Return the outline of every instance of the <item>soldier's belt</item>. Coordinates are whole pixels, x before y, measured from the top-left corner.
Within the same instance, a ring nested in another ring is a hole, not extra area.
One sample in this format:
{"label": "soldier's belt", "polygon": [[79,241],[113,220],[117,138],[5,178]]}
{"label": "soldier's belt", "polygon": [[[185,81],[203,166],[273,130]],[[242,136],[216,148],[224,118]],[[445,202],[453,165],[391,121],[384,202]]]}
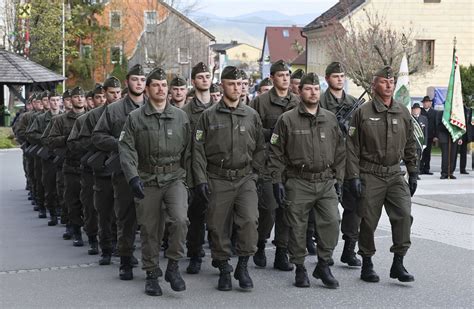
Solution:
{"label": "soldier's belt", "polygon": [[385,174],[394,174],[401,171],[400,166],[400,164],[395,164],[391,166],[385,166],[361,160],[360,163],[360,167],[361,171],[368,173]]}
{"label": "soldier's belt", "polygon": [[301,171],[301,169],[293,168],[289,168],[286,170],[286,174],[288,178],[299,178],[310,181],[316,181],[320,180],[321,181],[325,180],[332,179],[334,178],[334,174],[332,170],[328,169],[322,172],[316,173]]}
{"label": "soldier's belt", "polygon": [[150,165],[140,166],[139,165],[138,170],[149,173],[156,174],[167,174],[178,171],[180,167],[180,165],[175,163],[170,163],[170,164],[159,166],[154,166]]}
{"label": "soldier's belt", "polygon": [[250,165],[245,167],[241,169],[228,169],[222,168],[218,166],[210,164],[208,164],[207,169],[207,171],[216,175],[229,178],[242,177],[247,175],[252,171],[252,167]]}

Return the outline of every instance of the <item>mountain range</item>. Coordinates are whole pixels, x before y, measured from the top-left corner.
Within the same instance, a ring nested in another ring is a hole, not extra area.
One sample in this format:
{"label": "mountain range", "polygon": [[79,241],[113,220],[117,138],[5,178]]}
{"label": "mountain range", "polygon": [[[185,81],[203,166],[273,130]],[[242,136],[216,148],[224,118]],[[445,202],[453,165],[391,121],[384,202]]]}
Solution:
{"label": "mountain range", "polygon": [[218,43],[227,43],[234,39],[240,42],[247,43],[256,47],[262,48],[265,29],[268,26],[290,26],[294,25],[302,27],[306,25],[312,21],[322,13],[317,11],[310,13],[298,15],[287,15],[278,11],[268,10],[263,11],[257,11],[250,13],[233,17],[223,17],[199,11],[191,13],[188,17],[202,26],[215,36]]}

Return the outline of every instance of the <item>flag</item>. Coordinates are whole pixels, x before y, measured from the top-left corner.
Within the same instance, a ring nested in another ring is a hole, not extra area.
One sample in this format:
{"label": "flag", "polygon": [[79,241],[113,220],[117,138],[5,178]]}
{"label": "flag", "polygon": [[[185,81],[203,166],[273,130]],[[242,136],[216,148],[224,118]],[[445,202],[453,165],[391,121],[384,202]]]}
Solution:
{"label": "flag", "polygon": [[[406,107],[409,111],[411,116],[411,98],[409,92],[409,76],[408,63],[406,55],[404,53],[401,63],[394,95],[394,99]],[[414,128],[414,135],[420,149],[424,149],[425,145],[425,138],[421,127],[416,119],[412,115],[411,117]]]}
{"label": "flag", "polygon": [[466,124],[463,106],[460,72],[458,62],[458,58],[456,55],[456,48],[453,48],[453,54],[452,65],[448,88],[442,120],[443,123],[451,135],[453,141],[458,140],[466,131]]}

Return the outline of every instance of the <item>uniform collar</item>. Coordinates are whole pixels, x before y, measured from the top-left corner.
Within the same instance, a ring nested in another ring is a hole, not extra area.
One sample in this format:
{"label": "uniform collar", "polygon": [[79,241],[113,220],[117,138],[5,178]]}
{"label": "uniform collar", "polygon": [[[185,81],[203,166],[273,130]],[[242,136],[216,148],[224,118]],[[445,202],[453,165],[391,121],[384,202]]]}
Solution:
{"label": "uniform collar", "polygon": [[276,105],[286,107],[289,103],[291,100],[291,93],[288,89],[288,92],[286,96],[282,98],[283,97],[279,97],[276,91],[275,87],[272,87],[268,93],[269,93],[271,103]]}
{"label": "uniform collar", "polygon": [[379,96],[375,95],[373,100],[374,102],[374,106],[377,112],[381,113],[386,111],[390,113],[402,113],[401,106],[397,101],[395,101],[392,96],[392,101],[390,107],[385,106],[382,100]]}
{"label": "uniform collar", "polygon": [[77,118],[85,113],[85,111],[84,111],[80,113],[75,113],[71,108],[71,110],[67,112],[67,116],[68,118],[77,119]]}
{"label": "uniform collar", "polygon": [[174,118],[173,112],[172,110],[174,107],[169,103],[171,102],[167,102],[164,109],[161,113],[157,111],[149,101],[147,101],[143,107],[145,115],[150,116],[150,115],[159,114],[160,116],[160,118]]}
{"label": "uniform collar", "polygon": [[245,104],[239,101],[239,103],[235,109],[231,109],[225,104],[223,99],[220,100],[217,106],[217,111],[219,112],[233,114],[241,116],[243,116],[247,115],[247,113],[245,109]]}
{"label": "uniform collar", "polygon": [[200,113],[208,108],[211,104],[210,102],[207,104],[202,103],[197,97],[194,97],[190,103],[191,105],[191,112],[194,113]]}
{"label": "uniform collar", "polygon": [[316,115],[314,115],[308,112],[303,102],[302,102],[297,106],[298,112],[301,116],[311,118],[316,118],[316,121],[319,122],[325,122],[326,120],[326,116],[325,118],[324,112],[321,111],[322,109],[318,102],[318,106],[319,105],[317,110]]}

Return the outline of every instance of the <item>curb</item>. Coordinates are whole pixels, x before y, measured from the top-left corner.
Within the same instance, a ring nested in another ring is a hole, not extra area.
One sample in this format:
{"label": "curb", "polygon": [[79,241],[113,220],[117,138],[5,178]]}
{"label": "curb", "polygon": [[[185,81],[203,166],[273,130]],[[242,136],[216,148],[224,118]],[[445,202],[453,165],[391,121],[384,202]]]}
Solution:
{"label": "curb", "polygon": [[443,210],[448,211],[464,214],[474,216],[474,209],[468,208],[463,207],[447,203],[430,200],[418,197],[413,197],[412,199],[412,203],[417,205],[429,207]]}

